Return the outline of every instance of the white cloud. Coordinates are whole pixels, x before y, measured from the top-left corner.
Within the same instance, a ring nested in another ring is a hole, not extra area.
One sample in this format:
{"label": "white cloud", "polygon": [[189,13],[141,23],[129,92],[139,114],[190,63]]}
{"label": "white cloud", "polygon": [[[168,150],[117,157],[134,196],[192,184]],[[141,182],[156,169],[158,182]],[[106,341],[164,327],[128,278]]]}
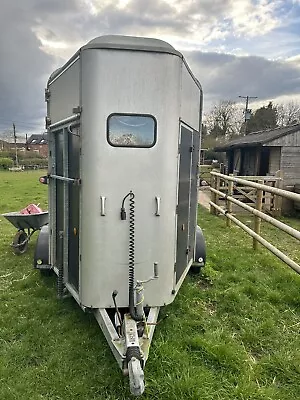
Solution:
{"label": "white cloud", "polygon": [[[110,0],[73,0],[76,12],[80,14],[81,18],[69,9],[68,12],[60,15],[47,13],[36,28],[37,37],[45,43],[45,40],[40,33],[40,27],[54,28],[58,36],[63,38],[63,41],[71,43],[77,43],[89,35],[96,36],[102,33],[121,33],[135,35],[154,35],[158,37],[170,37],[172,42],[185,40],[187,42],[196,44],[197,48],[208,46],[213,42],[229,40],[233,37],[241,37],[246,39],[258,37],[271,32],[284,21],[276,17],[276,12],[280,6],[282,0],[217,0],[213,1],[209,0],[123,0],[116,1]],[[47,46],[42,47],[50,54],[62,54],[61,47],[54,43],[48,41]],[[74,19],[76,29],[70,29]]]}
{"label": "white cloud", "polygon": [[291,57],[287,59],[287,62],[293,63],[299,66],[300,66],[300,54],[297,55],[292,57]]}
{"label": "white cloud", "polygon": [[250,0],[244,0],[234,1],[231,2],[231,7],[229,11],[229,17],[232,21],[234,34],[254,37],[263,35],[273,30],[281,25],[281,20],[276,16],[276,12],[281,2],[277,0],[265,1],[267,0],[259,0],[257,3]]}
{"label": "white cloud", "polygon": [[[119,34],[156,37],[165,40],[187,55],[189,61],[205,90],[205,102],[226,98],[235,98],[239,94],[257,95],[262,99],[275,99],[281,96],[296,96],[299,92],[300,37],[297,32],[289,32],[291,22],[295,27],[299,21],[299,10],[296,6],[300,1],[285,0],[112,0],[27,0],[16,2],[12,1],[1,4],[0,25],[0,51],[2,56],[0,66],[0,108],[8,119],[17,118],[21,121],[28,119],[32,121],[41,119],[44,115],[43,89],[50,73],[67,59],[81,46],[95,37],[105,34]],[[240,57],[245,55],[262,57]]]}
{"label": "white cloud", "polygon": [[186,57],[198,79],[200,80],[204,91],[204,101],[206,109],[210,108],[211,104],[221,99],[229,99],[234,101],[238,101],[238,95],[258,96],[257,102],[261,102],[276,101],[280,98],[297,98],[300,94],[300,67],[291,63],[267,60],[261,57],[237,57],[233,55],[216,53],[191,52],[187,52]]}

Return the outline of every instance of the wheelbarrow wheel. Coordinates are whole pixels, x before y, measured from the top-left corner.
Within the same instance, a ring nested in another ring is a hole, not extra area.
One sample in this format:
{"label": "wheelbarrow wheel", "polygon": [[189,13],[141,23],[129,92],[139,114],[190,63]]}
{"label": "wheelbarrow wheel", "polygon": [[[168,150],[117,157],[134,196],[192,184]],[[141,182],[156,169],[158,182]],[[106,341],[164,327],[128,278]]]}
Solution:
{"label": "wheelbarrow wheel", "polygon": [[13,243],[13,249],[15,254],[19,255],[23,254],[27,251],[28,247],[28,239],[27,241],[28,236],[24,231],[20,230],[21,231],[18,231],[14,238]]}

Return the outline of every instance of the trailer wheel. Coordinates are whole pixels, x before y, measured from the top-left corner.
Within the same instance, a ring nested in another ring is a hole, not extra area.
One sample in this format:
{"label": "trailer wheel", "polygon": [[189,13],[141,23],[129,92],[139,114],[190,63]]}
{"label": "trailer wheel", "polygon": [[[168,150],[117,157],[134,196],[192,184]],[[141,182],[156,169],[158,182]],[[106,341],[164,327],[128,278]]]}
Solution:
{"label": "trailer wheel", "polygon": [[53,275],[54,272],[53,269],[40,269],[39,272],[40,270],[40,275],[44,277],[48,277],[52,275]]}
{"label": "trailer wheel", "polygon": [[16,233],[16,234],[13,241],[13,250],[15,254],[19,255],[23,254],[27,251],[28,247],[28,235],[22,230],[21,230]]}
{"label": "trailer wheel", "polygon": [[190,268],[189,273],[192,275],[197,275],[201,273],[203,267],[202,266],[198,266],[192,265]]}
{"label": "trailer wheel", "polygon": [[49,227],[48,225],[44,225],[39,232],[36,244],[34,256],[33,268],[35,269],[39,269],[41,277],[42,276],[50,276],[54,272],[50,265],[49,264]]}
{"label": "trailer wheel", "polygon": [[198,226],[197,225],[196,232],[196,239],[195,258],[194,262],[192,265],[190,269],[190,273],[194,274],[198,274],[201,273],[201,269],[205,266],[206,260],[206,245],[204,236],[202,231],[200,227]]}

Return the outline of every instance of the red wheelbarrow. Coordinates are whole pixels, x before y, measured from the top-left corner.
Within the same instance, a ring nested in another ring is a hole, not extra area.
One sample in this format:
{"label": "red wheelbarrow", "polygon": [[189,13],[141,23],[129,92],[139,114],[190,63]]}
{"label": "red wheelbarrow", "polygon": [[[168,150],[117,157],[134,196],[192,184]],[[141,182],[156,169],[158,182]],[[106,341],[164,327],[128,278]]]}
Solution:
{"label": "red wheelbarrow", "polygon": [[10,223],[18,229],[18,230],[13,240],[12,246],[15,253],[19,255],[25,253],[27,250],[29,241],[32,235],[37,231],[41,229],[44,225],[48,224],[49,217],[48,216],[48,211],[42,212],[38,207],[34,205],[30,205],[20,212],[13,212],[2,214]]}

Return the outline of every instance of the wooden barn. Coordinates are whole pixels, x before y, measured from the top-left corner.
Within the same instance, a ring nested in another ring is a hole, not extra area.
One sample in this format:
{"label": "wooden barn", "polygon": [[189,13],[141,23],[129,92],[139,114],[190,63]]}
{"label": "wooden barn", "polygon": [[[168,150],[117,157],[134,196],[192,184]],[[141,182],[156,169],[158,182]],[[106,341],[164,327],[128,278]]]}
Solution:
{"label": "wooden barn", "polygon": [[222,152],[226,152],[226,168],[227,172],[242,176],[273,176],[279,169],[283,176],[283,180],[284,186],[293,186],[300,183],[300,123],[295,125],[251,133],[247,135],[228,142],[221,146],[216,147],[214,151]]}

